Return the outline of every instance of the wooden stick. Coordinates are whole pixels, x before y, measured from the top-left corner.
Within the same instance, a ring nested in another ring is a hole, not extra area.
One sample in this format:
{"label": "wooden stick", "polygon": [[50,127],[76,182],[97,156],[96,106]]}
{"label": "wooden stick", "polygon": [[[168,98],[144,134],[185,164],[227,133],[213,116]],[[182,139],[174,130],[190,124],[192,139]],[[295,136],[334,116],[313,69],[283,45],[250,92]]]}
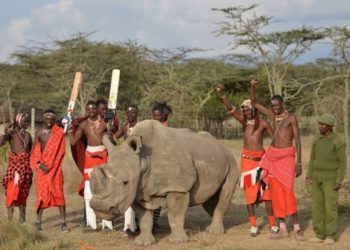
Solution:
{"label": "wooden stick", "polygon": [[[82,75],[81,72],[76,72],[75,75],[75,77],[70,99],[67,110],[67,115],[71,116],[72,113],[74,109],[75,103],[77,99],[82,79]],[[64,132],[65,134],[68,128],[68,124],[66,124],[64,128]]]}

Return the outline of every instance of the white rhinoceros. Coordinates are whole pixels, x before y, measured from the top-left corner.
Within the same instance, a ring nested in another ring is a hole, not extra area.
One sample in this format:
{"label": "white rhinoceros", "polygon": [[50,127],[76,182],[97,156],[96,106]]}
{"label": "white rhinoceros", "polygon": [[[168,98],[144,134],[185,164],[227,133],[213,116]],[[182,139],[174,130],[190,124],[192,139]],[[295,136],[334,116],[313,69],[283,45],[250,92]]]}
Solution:
{"label": "white rhinoceros", "polygon": [[209,232],[217,234],[224,234],[223,219],[224,215],[229,208],[239,175],[236,162],[232,154],[212,136],[206,132],[194,133],[187,129],[179,129],[166,127],[157,121],[146,120],[137,124],[125,142],[119,146],[114,146],[105,136],[103,141],[107,147],[109,155],[107,165],[93,170],[91,177],[91,188],[93,195],[90,205],[99,217],[110,220],[123,214],[129,206],[133,207],[140,222],[140,235],[134,240],[137,245],[148,245],[154,243],[155,239],[152,233],[152,226],[153,210],[162,207],[168,209],[168,218],[171,229],[170,242],[185,242],[188,238],[184,230],[185,213],[188,207],[202,204],[203,208],[212,216],[212,223],[206,228]]}

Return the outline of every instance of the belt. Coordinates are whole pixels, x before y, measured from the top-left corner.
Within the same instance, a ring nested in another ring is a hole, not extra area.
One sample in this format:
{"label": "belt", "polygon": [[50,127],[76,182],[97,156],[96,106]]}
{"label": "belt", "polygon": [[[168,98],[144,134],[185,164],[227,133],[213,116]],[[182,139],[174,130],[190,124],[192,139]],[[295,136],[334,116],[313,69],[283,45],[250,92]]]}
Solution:
{"label": "belt", "polygon": [[262,158],[260,157],[255,157],[243,154],[242,153],[242,158],[243,158],[255,161],[261,161]]}

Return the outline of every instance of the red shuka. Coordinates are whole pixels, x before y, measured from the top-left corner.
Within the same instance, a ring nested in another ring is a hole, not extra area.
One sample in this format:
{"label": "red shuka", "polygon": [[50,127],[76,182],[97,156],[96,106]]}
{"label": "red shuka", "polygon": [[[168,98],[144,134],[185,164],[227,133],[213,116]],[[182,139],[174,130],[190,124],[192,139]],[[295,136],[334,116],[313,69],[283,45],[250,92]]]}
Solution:
{"label": "red shuka", "polygon": [[293,214],[297,212],[297,204],[295,195],[293,191],[294,182],[295,174],[295,157],[296,149],[295,147],[281,148],[277,148],[270,146],[267,150],[260,164],[263,169],[267,171],[267,175],[269,176],[268,181],[270,183],[271,197],[273,209],[275,217],[284,218],[288,215]]}
{"label": "red shuka", "polygon": [[[259,181],[253,185],[251,180],[252,176],[248,175],[246,177],[245,175],[244,186],[244,191],[246,200],[246,204],[254,204],[257,200],[258,193],[261,192],[261,185],[260,181]],[[259,165],[259,161],[257,161],[249,159],[242,157],[241,160],[241,173],[242,173],[256,169]],[[261,158],[265,154],[265,150],[257,151],[250,151],[246,149],[242,149],[242,155],[245,155],[249,157]],[[260,197],[261,202],[262,201],[271,200],[270,194],[270,190],[266,189],[262,194],[262,197]]]}
{"label": "red shuka", "polygon": [[[63,129],[56,125],[54,125],[52,129],[51,135],[43,152],[41,154],[41,144],[39,143],[36,144],[33,149],[30,158],[30,162],[31,166],[36,172],[36,190],[37,196],[36,205],[38,211],[41,208],[46,208],[54,206],[61,206],[65,205],[65,202],[63,190],[63,180],[62,165],[63,159],[65,152],[65,141],[64,136]],[[50,171],[47,173],[42,172],[38,166],[38,162],[48,167]]]}
{"label": "red shuka", "polygon": [[86,170],[83,176],[83,179],[81,184],[78,189],[78,194],[82,196],[84,196],[85,181],[88,180],[90,180],[90,177],[88,172],[89,168],[90,170],[94,168],[102,165],[106,163],[107,161],[107,149],[103,149],[103,150],[95,152],[89,152],[88,149],[85,153],[85,163],[84,170]]}
{"label": "red shuka", "polygon": [[[85,156],[86,145],[84,143],[82,139],[79,139],[75,145],[71,145],[71,152],[74,160],[81,174],[83,175],[84,172]],[[73,136],[74,136],[77,129],[77,126],[73,125],[76,123],[80,124],[82,122],[88,118],[87,116],[83,117],[80,117],[73,120],[71,127]]]}

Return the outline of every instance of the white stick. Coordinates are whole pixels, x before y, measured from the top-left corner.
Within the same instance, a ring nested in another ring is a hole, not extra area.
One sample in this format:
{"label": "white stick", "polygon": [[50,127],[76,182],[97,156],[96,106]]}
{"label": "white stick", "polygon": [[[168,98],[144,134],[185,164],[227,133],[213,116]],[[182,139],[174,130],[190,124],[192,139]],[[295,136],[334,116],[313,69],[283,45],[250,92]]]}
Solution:
{"label": "white stick", "polygon": [[116,109],[118,93],[119,86],[120,70],[118,69],[113,69],[112,74],[110,89],[109,97],[108,102],[108,109],[112,109],[114,110]]}

